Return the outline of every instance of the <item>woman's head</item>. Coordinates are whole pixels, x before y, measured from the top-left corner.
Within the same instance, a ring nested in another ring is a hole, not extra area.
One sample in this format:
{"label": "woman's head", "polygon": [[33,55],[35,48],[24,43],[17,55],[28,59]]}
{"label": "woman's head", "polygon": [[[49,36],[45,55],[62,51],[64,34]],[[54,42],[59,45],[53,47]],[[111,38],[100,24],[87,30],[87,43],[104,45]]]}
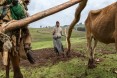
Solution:
{"label": "woman's head", "polygon": [[26,0],[23,2],[25,2],[27,6],[30,2],[30,0]]}
{"label": "woman's head", "polygon": [[56,21],[56,26],[59,27],[60,25],[59,21]]}

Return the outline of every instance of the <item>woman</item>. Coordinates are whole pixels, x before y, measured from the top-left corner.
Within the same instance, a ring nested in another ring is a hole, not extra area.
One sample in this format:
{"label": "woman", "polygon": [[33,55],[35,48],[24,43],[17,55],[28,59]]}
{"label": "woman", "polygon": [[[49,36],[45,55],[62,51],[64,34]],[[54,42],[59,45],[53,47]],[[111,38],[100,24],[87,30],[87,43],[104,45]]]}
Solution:
{"label": "woman", "polygon": [[62,35],[63,37],[62,31],[62,27],[61,29],[59,21],[56,21],[56,25],[53,31],[53,41],[54,49],[58,56],[60,53],[64,56],[64,51],[63,46],[61,40]]}

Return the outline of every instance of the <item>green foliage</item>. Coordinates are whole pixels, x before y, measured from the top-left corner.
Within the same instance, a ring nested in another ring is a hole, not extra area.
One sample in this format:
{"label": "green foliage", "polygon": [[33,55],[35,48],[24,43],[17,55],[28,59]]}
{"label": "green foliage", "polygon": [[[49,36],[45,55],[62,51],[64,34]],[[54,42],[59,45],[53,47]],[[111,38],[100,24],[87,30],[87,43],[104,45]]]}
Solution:
{"label": "green foliage", "polygon": [[80,31],[85,31],[85,27],[78,27],[77,30]]}

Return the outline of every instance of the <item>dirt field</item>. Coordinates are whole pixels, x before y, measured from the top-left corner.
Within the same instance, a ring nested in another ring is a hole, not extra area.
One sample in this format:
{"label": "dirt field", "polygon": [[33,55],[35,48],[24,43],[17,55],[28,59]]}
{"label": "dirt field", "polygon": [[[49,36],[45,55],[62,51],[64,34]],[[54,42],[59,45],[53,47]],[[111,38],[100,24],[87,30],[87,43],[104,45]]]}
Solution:
{"label": "dirt field", "polygon": [[[78,52],[77,52],[73,50],[71,50],[71,53],[69,57],[64,57],[61,55],[57,56],[56,53],[55,53],[53,48],[46,48],[44,49],[34,50],[32,54],[34,56],[36,63],[32,65],[28,62],[28,60],[21,59],[21,61],[20,65],[24,67],[35,67],[44,66],[53,65],[61,61],[67,61],[75,57],[85,57],[83,55]],[[2,62],[0,59],[0,67],[3,67]],[[66,52],[66,49],[65,50]]]}
{"label": "dirt field", "polygon": [[36,61],[37,62],[33,65],[30,64],[27,60],[23,60],[21,61],[21,65],[26,67],[30,66],[35,67],[39,66],[37,67],[42,66],[46,66],[51,64],[52,65],[53,65],[61,61],[67,61],[75,57],[85,57],[79,53],[72,50],[70,56],[68,57],[63,57],[62,55],[58,56],[56,54],[52,48],[45,48],[47,49],[34,50],[34,51],[33,55]]}

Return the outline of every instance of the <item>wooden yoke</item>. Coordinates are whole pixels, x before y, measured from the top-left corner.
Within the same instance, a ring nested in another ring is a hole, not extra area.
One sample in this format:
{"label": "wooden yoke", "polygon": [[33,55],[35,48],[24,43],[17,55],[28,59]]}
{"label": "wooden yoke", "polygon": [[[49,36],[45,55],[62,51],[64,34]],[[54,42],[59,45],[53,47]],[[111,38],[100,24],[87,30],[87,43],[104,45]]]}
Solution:
{"label": "wooden yoke", "polygon": [[72,30],[76,24],[80,19],[80,15],[82,11],[86,6],[88,0],[83,0],[79,5],[76,10],[75,14],[75,18],[74,19],[70,25],[68,29],[67,37],[66,41],[67,39],[67,46],[68,50],[67,51],[67,56],[69,54],[71,47],[70,37],[71,37]]}
{"label": "wooden yoke", "polygon": [[21,20],[18,20],[8,24],[8,25],[3,28],[0,29],[1,32],[13,31],[12,30],[26,26],[26,25],[36,21],[44,18],[51,15],[63,10],[72,6],[82,1],[83,0],[72,0],[74,1],[69,1],[54,7],[41,12],[35,14],[29,17],[25,18]]}

